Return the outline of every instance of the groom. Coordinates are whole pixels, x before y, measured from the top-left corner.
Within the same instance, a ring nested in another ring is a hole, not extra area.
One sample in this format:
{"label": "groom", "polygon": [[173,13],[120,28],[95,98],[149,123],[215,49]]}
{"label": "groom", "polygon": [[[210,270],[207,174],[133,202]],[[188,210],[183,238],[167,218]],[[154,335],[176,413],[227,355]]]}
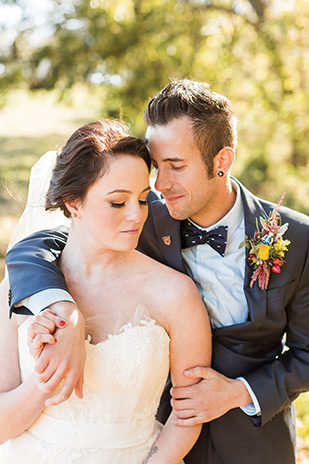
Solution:
{"label": "groom", "polygon": [[[275,206],[254,196],[229,174],[233,162],[236,145],[236,120],[228,99],[211,91],[206,83],[184,80],[170,83],[148,104],[145,115],[148,127],[146,137],[156,174],[156,188],[164,198],[160,199],[152,192],[149,197],[149,216],[139,243],[140,250],[165,264],[190,275],[196,284],[209,314],[213,329],[213,353],[212,368],[196,367],[186,374],[191,377],[202,377],[200,383],[191,387],[171,389],[173,407],[179,426],[189,426],[196,423],[204,422],[200,438],[185,460],[186,464],[295,464],[295,417],[292,403],[299,393],[309,389],[309,268],[308,259],[309,237],[309,222],[307,217],[284,207],[280,208],[282,223],[289,223],[283,239],[290,240],[284,263],[277,273],[271,272],[267,290],[258,281],[250,285],[254,270],[248,259],[246,249],[238,247],[246,235],[253,238],[256,230],[256,219],[262,217],[266,219]],[[48,233],[39,233],[22,242],[10,251],[7,258],[11,287],[11,307],[15,312],[38,311],[50,304],[65,299],[69,301],[63,277],[54,262],[64,244],[62,233],[56,231]],[[71,323],[57,338],[56,354],[49,353],[44,360],[45,365],[56,366],[55,359],[67,358],[67,368],[61,371],[67,382],[66,396],[70,393],[80,372],[79,360],[80,344],[74,336],[80,323],[74,329]],[[165,421],[170,411],[169,385],[165,390],[158,413],[159,420]],[[65,317],[72,311],[73,303],[54,303],[54,311]],[[62,377],[55,366],[55,383]],[[20,300],[24,300],[21,307],[13,308]],[[286,333],[286,348],[281,342]],[[31,271],[32,280],[24,282]]]}

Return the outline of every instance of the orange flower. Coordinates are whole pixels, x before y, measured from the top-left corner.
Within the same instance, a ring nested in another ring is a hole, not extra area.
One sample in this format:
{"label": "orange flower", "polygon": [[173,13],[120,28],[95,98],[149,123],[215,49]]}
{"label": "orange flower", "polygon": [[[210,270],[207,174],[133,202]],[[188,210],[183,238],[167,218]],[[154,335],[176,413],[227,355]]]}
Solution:
{"label": "orange flower", "polygon": [[269,256],[269,252],[270,246],[268,245],[261,245],[258,252],[258,256],[260,259],[265,261],[268,260]]}

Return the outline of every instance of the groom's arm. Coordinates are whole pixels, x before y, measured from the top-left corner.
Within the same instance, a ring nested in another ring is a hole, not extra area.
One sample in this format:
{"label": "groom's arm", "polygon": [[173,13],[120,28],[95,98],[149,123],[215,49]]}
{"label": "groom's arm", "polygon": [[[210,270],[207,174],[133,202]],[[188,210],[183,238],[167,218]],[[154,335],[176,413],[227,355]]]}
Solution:
{"label": "groom's arm", "polygon": [[[24,306],[21,302],[30,297],[36,299],[34,306],[38,307],[39,296],[40,292],[50,291],[50,298],[46,299],[42,298],[42,307],[38,310],[42,310],[49,305],[61,300],[73,301],[69,296],[64,277],[61,271],[57,265],[57,261],[66,243],[68,235],[68,231],[66,227],[61,227],[54,230],[42,231],[36,233],[17,243],[8,253],[6,257],[6,264],[8,269],[10,284],[10,288],[9,303],[11,312],[30,314],[39,311],[31,311],[30,305]],[[55,293],[60,289],[60,294]]]}
{"label": "groom's arm", "polygon": [[[50,364],[53,374],[47,388],[54,389],[65,375],[65,383],[60,393],[53,399],[55,405],[68,398],[74,387],[77,394],[81,395],[82,385],[82,377],[84,353],[83,326],[83,318],[76,306],[71,303],[71,298],[68,292],[63,274],[57,265],[57,261],[67,241],[68,231],[63,227],[53,230],[47,230],[38,232],[17,243],[7,254],[6,260],[11,288],[9,300],[10,311],[22,314],[37,314],[48,306],[57,315],[68,321],[67,327],[59,332],[57,336],[58,344],[49,347],[45,347],[36,367],[41,376],[41,382],[45,382],[45,372]],[[156,248],[155,240],[143,240],[140,247],[142,252],[152,255],[156,259],[163,260]],[[152,237],[153,219],[150,213],[151,220],[147,221],[148,225],[148,233],[142,235]],[[150,202],[158,199],[152,191],[149,195]],[[78,336],[73,335],[78,332]]]}
{"label": "groom's arm", "polygon": [[[9,300],[10,311],[21,314],[38,314],[39,312],[52,304],[62,301],[67,301],[74,302],[68,291],[63,274],[57,265],[57,261],[66,243],[68,235],[68,227],[62,226],[52,230],[43,230],[35,233],[18,242],[8,253],[6,257],[6,264],[9,272],[10,288],[10,296]],[[152,209],[152,203],[158,201],[157,195],[152,191],[148,194],[149,214],[139,241],[138,249],[144,253],[159,261],[165,262],[158,247],[157,240],[155,233],[154,219]]]}

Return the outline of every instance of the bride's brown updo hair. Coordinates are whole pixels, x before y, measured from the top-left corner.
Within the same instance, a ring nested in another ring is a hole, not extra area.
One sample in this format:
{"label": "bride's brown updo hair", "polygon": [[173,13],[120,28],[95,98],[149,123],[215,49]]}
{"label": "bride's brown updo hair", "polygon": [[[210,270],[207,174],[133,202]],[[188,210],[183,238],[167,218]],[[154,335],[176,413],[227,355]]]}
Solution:
{"label": "bride's brown updo hair", "polygon": [[140,157],[145,161],[149,171],[151,166],[149,153],[144,141],[129,135],[129,128],[125,123],[110,119],[105,119],[89,123],[76,130],[68,140],[57,156],[56,166],[53,171],[49,189],[46,196],[45,209],[50,210],[61,209],[66,217],[72,216],[66,207],[64,201],[83,200],[90,186],[94,184],[107,171],[110,160],[121,155],[128,155]]}

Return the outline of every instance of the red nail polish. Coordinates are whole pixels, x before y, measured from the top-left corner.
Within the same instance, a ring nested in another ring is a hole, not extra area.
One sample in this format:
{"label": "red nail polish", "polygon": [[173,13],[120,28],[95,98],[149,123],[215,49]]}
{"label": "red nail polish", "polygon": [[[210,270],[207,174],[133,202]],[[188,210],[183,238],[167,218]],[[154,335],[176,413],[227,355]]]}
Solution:
{"label": "red nail polish", "polygon": [[55,338],[54,337],[54,342],[57,343],[57,339]]}
{"label": "red nail polish", "polygon": [[59,320],[61,321],[59,323],[60,327],[64,327],[66,324],[67,323],[63,320]]}

